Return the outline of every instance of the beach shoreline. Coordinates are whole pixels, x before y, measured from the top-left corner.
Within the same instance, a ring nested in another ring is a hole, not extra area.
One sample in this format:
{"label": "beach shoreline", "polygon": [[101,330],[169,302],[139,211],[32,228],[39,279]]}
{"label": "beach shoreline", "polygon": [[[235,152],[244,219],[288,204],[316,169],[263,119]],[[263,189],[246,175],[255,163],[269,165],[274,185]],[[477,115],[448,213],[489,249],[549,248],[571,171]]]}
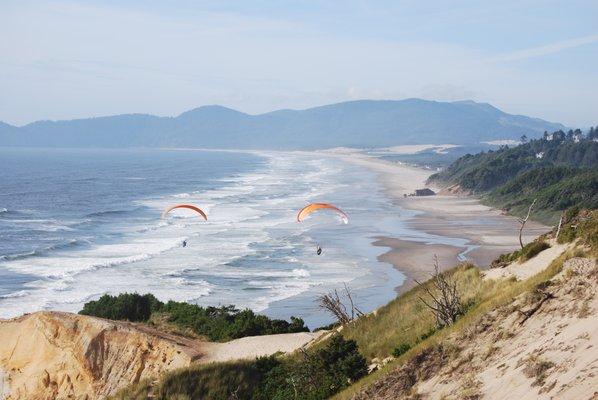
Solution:
{"label": "beach shoreline", "polygon": [[[484,270],[500,254],[507,253],[519,248],[518,237],[519,223],[515,217],[506,215],[499,210],[483,205],[479,199],[470,196],[439,194],[432,196],[408,196],[418,189],[429,187],[438,193],[440,189],[426,184],[427,179],[435,172],[396,162],[392,162],[371,156],[354,149],[331,149],[324,153],[351,163],[363,166],[378,174],[378,178],[392,202],[402,209],[411,211],[414,215],[407,219],[407,226],[426,233],[436,238],[459,239],[461,244],[443,244],[435,242],[423,242],[408,238],[382,237],[375,238],[372,245],[389,249],[378,257],[379,261],[391,264],[407,277],[402,285],[395,289],[398,294],[404,293],[414,286],[416,280],[426,280],[434,268],[434,259],[437,258],[441,270],[449,269],[461,262],[471,262]],[[529,242],[551,228],[531,220],[526,226],[523,237],[524,242]]]}

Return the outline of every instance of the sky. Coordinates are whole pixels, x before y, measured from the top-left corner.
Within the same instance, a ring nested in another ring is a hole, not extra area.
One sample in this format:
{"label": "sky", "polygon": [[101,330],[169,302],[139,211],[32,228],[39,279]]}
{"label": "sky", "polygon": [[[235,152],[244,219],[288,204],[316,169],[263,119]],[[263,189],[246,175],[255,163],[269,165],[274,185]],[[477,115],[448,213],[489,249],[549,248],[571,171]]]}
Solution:
{"label": "sky", "polygon": [[218,104],[253,114],[284,108],[299,109],[355,99],[401,99],[414,97],[440,101],[472,100],[490,103],[506,112],[537,117],[575,127],[598,125],[598,0],[579,1],[510,1],[421,0],[357,1],[315,0],[293,1],[170,1],[166,0],[44,1],[0,0],[0,120],[18,126],[42,119],[68,119],[127,113],[146,113],[171,117],[201,105]]}

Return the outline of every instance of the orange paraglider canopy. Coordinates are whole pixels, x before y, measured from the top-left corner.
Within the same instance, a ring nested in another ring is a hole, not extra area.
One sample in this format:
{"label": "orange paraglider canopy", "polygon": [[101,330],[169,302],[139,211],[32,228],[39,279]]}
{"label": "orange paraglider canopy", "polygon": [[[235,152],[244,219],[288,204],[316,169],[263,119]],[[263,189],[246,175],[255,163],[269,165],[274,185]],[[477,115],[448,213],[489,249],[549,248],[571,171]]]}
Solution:
{"label": "orange paraglider canopy", "polygon": [[305,217],[318,210],[325,209],[329,209],[334,211],[339,214],[345,224],[348,223],[348,218],[347,214],[342,211],[342,210],[331,204],[323,203],[312,203],[300,210],[297,216],[297,222],[302,222]]}
{"label": "orange paraglider canopy", "polygon": [[192,210],[197,212],[198,213],[207,221],[207,217],[205,213],[199,208],[193,205],[189,204],[180,204],[172,206],[171,206],[165,209],[163,213],[162,214],[162,218],[163,218],[171,211],[175,209],[182,208],[184,208]]}

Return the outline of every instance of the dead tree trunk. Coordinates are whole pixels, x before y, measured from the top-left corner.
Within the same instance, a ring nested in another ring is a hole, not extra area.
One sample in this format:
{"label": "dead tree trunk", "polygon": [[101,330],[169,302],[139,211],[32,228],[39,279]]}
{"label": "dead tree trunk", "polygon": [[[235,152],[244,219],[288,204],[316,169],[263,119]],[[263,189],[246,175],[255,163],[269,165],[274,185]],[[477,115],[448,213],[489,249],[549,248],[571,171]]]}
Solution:
{"label": "dead tree trunk", "polygon": [[434,255],[434,270],[431,280],[427,283],[421,283],[416,280],[416,282],[428,295],[430,299],[419,298],[422,303],[432,311],[436,318],[436,323],[438,328],[450,325],[454,323],[462,312],[462,306],[459,292],[457,287],[457,283],[440,272],[438,257]]}
{"label": "dead tree trunk", "polygon": [[522,219],[518,219],[518,220],[521,225],[519,231],[519,242],[522,250],[524,246],[522,240],[522,234],[524,227],[530,216],[533,207],[537,199],[534,199],[530,206],[529,205],[528,211],[526,217]]}
{"label": "dead tree trunk", "polygon": [[558,243],[558,239],[560,232],[563,220],[564,215],[564,211],[561,215],[558,226],[555,238],[555,239]]}
{"label": "dead tree trunk", "polygon": [[350,312],[340,296],[337,289],[336,289],[326,294],[318,296],[316,300],[318,307],[330,313],[341,325],[345,325],[363,314],[354,303],[352,293],[346,284],[344,284],[344,295],[348,300]]}

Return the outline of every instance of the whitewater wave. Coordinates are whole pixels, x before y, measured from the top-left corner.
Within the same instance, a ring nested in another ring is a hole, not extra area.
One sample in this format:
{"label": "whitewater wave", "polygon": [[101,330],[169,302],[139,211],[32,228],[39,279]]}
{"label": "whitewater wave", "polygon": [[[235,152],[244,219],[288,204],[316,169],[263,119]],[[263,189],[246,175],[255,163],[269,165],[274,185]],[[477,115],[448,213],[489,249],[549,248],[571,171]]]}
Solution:
{"label": "whitewater wave", "polygon": [[13,254],[3,255],[0,256],[0,260],[4,260],[8,261],[13,260],[19,260],[28,258],[33,257],[37,257],[44,256],[53,251],[58,250],[63,250],[90,243],[90,241],[83,239],[73,239],[64,243],[60,243],[44,247],[44,248],[34,250],[29,252]]}
{"label": "whitewater wave", "polygon": [[140,209],[138,206],[137,208],[131,209],[109,210],[95,212],[87,214],[86,213],[86,217],[91,218],[118,216],[128,215],[128,214],[132,212],[139,211]]}
{"label": "whitewater wave", "polygon": [[19,298],[27,296],[29,293],[29,292],[25,290],[21,290],[19,291],[3,295],[0,295],[0,298],[4,299],[15,298]]}
{"label": "whitewater wave", "polygon": [[[100,220],[103,224],[92,224],[81,227],[99,233],[83,246],[76,242],[70,247],[46,248],[30,253],[0,259],[3,268],[40,277],[23,296],[29,307],[75,308],[82,300],[105,293],[117,294],[125,291],[152,292],[161,300],[196,301],[203,305],[230,304],[264,311],[271,303],[304,293],[314,286],[333,285],[362,273],[363,269],[351,262],[352,254],[334,250],[342,240],[326,242],[327,259],[314,256],[312,233],[318,221],[301,224],[295,222],[296,211],[310,201],[325,200],[337,201],[345,199],[346,184],[337,182],[339,177],[344,178],[343,169],[332,163],[314,160],[313,156],[270,154],[259,169],[218,180],[213,187],[195,191],[186,189],[184,193],[162,195],[133,201],[127,204],[107,206],[108,210],[90,213],[84,216],[86,221]],[[162,210],[179,198],[197,204],[210,214],[209,222],[195,217],[159,219]],[[332,218],[319,220],[326,228],[317,232],[323,238],[334,237],[337,231],[349,232]],[[2,310],[24,310],[22,305],[2,299]],[[188,241],[187,248],[182,247],[183,239]]]}
{"label": "whitewater wave", "polygon": [[[115,267],[149,260],[173,249],[181,247],[185,237],[167,241],[137,242],[126,245],[108,245],[98,246],[81,254],[81,252],[60,252],[51,256],[33,258],[28,255],[24,257],[8,259],[2,264],[6,269],[23,273],[31,273],[49,279],[72,279],[75,275],[103,268]],[[135,254],[125,255],[121,253],[132,252],[137,249]]]}

